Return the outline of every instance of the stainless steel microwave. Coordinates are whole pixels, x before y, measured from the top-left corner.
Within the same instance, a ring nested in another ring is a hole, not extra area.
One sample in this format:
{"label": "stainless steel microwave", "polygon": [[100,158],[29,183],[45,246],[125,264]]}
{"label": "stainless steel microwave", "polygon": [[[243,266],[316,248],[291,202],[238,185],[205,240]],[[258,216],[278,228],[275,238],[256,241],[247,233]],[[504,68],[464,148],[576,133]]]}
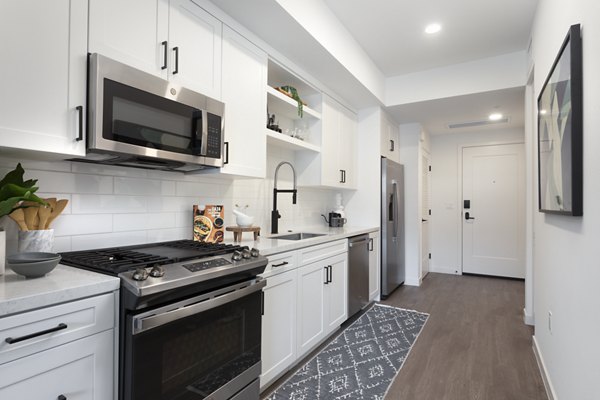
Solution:
{"label": "stainless steel microwave", "polygon": [[188,172],[223,166],[224,134],[224,103],[160,78],[110,59],[99,54],[92,54],[89,59],[87,152],[86,157],[76,161],[82,161],[142,168]]}

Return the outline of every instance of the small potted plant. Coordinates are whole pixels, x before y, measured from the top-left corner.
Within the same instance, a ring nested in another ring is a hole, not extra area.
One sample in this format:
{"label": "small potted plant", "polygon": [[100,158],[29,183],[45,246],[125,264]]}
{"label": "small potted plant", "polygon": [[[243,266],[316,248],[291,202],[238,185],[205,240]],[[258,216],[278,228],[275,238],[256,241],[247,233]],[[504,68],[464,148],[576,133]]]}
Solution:
{"label": "small potted plant", "polygon": [[[34,194],[38,189],[35,185],[38,181],[34,179],[23,181],[24,170],[19,162],[15,169],[6,174],[0,182],[0,218],[9,215],[15,210],[28,207],[23,205],[23,201],[35,203],[46,206],[45,202]],[[0,227],[0,274],[4,273],[6,250],[6,234]]]}

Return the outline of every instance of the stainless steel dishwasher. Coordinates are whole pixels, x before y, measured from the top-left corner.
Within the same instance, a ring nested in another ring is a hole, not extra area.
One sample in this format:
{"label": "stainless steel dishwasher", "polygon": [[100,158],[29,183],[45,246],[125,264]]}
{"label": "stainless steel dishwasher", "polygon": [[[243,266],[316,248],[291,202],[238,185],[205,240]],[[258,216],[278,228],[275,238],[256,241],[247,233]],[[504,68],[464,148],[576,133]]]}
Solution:
{"label": "stainless steel dishwasher", "polygon": [[369,267],[368,234],[348,238],[349,250],[348,259],[349,263],[348,294],[348,319],[355,314],[368,304],[369,300]]}

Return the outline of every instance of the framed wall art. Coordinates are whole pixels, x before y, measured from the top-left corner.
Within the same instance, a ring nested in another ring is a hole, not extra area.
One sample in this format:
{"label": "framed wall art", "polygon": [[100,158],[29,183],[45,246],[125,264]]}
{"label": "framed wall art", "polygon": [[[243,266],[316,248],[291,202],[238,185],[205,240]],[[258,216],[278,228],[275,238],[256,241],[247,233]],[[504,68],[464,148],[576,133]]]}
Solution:
{"label": "framed wall art", "polygon": [[539,212],[578,216],[583,216],[583,135],[582,88],[582,53],[580,24],[571,26],[538,97],[538,168]]}

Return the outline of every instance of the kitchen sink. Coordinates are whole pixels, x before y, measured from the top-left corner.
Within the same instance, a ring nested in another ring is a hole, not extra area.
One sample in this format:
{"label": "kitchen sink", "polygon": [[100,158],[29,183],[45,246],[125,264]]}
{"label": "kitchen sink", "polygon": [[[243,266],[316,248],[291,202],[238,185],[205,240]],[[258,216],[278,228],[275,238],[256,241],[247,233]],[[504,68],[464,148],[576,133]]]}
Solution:
{"label": "kitchen sink", "polygon": [[300,240],[312,238],[321,236],[325,236],[325,234],[309,233],[303,232],[299,232],[297,233],[292,233],[279,236],[272,237],[272,239],[293,240]]}

